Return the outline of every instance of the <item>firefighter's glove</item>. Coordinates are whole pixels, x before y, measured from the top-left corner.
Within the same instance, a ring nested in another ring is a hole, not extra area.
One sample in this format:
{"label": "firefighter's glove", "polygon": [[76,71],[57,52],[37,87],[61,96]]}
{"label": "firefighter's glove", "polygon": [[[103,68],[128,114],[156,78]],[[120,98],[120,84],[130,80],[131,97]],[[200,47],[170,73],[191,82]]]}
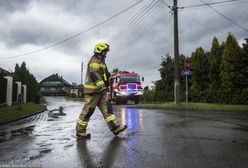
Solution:
{"label": "firefighter's glove", "polygon": [[106,87],[102,87],[100,90],[101,95],[102,94],[106,94],[107,92],[107,88]]}

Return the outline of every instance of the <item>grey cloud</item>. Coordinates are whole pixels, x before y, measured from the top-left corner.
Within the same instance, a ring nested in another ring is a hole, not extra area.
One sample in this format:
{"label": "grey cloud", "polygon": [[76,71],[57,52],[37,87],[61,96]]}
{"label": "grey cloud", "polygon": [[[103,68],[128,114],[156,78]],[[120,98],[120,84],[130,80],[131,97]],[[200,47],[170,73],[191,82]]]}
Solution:
{"label": "grey cloud", "polygon": [[[180,20],[180,32],[179,37],[180,41],[181,51],[188,55],[195,50],[196,47],[202,46],[206,49],[209,49],[211,46],[212,39],[215,35],[220,41],[224,41],[229,32],[233,33],[236,37],[240,40],[247,36],[247,32],[246,32],[228,21],[226,19],[219,15],[211,9],[206,8],[202,8],[197,10],[193,12],[192,10],[188,11],[182,11],[179,18]],[[214,7],[228,17],[243,26],[247,28],[248,20],[244,18],[248,15],[247,7],[247,3],[246,6],[233,6],[233,10],[230,10],[230,6],[222,7]],[[200,23],[196,23],[187,18],[191,18],[197,21]]]}
{"label": "grey cloud", "polygon": [[[88,0],[78,1],[80,0],[55,0],[17,1],[0,1],[0,11],[8,16],[0,20],[1,27],[4,26],[0,31],[0,40],[6,45],[12,49],[23,44],[33,44],[39,46],[46,46],[50,44],[64,39],[69,36],[86,29],[110,17],[134,3],[134,1],[128,0],[117,1],[111,0],[107,1],[101,0],[96,1]],[[106,61],[110,70],[117,67],[121,69],[138,71],[136,72],[146,75],[146,81],[159,79],[159,74],[158,70],[161,62],[161,57],[168,53],[173,56],[173,15],[165,16],[170,11],[161,3],[159,7],[143,19],[136,29],[133,29],[120,39],[111,42],[111,50]],[[199,45],[208,50],[211,46],[212,39],[215,35],[221,41],[225,40],[228,32],[231,32],[240,40],[246,37],[247,33],[229,22],[210,9],[205,8],[179,10],[179,27],[180,53],[190,55]],[[145,0],[142,4],[118,17],[83,35],[73,39],[53,48],[56,52],[60,52],[70,57],[84,57],[86,61],[92,54],[92,50],[88,51],[89,44],[101,39],[110,40],[113,35],[120,30],[125,23],[146,3],[151,0]],[[56,20],[52,23],[46,22],[49,16],[43,15],[42,22],[35,20],[30,16],[11,22],[10,17],[17,11],[24,11],[28,12],[30,4],[44,10],[48,7],[52,15],[57,15],[58,19],[62,16],[58,13],[63,13],[66,18],[79,20],[79,24],[71,23],[75,28],[69,28]],[[245,27],[248,27],[248,22],[247,18],[248,13],[247,8],[248,2],[240,5],[221,6],[215,7],[228,17],[229,17]],[[69,81],[76,81],[80,80],[79,74],[69,74],[75,70],[60,72]],[[189,1],[179,1],[180,6],[198,4],[201,2]],[[186,17],[194,19],[201,23],[213,28],[209,28],[190,21]],[[161,18],[165,19],[158,23]],[[38,74],[40,78],[44,75]]]}
{"label": "grey cloud", "polygon": [[47,0],[40,0],[38,1],[41,6],[45,6],[48,4],[52,6],[57,7],[65,11],[74,15],[80,15],[78,16],[85,15],[92,19],[92,21],[96,20],[98,21],[104,18],[109,17],[114,13],[119,11],[121,6],[123,8],[130,6],[130,1],[118,1],[118,4],[114,1],[98,0],[99,1],[85,0],[69,0],[71,1],[65,0],[51,0],[53,1]]}
{"label": "grey cloud", "polygon": [[27,8],[30,1],[31,0],[1,0],[0,3],[0,12],[1,16],[17,11],[22,10],[26,10],[26,8]]}

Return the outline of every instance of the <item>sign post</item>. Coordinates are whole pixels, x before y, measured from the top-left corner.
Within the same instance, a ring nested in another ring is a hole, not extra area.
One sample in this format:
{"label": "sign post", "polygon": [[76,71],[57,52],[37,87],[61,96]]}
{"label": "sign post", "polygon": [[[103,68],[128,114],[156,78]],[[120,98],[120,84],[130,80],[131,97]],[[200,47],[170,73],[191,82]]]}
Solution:
{"label": "sign post", "polygon": [[185,91],[186,99],[186,103],[188,103],[188,75],[186,75],[186,93]]}
{"label": "sign post", "polygon": [[189,77],[192,73],[190,70],[190,62],[188,58],[185,58],[184,63],[184,71],[181,72],[181,75],[186,77],[186,88],[185,93],[186,99],[186,103],[188,103],[188,75]]}

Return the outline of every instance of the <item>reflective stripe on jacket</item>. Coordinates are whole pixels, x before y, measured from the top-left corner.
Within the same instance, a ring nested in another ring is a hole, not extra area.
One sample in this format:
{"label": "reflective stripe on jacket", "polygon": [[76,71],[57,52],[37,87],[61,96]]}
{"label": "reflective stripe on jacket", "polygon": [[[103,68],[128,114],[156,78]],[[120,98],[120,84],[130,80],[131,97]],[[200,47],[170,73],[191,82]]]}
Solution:
{"label": "reflective stripe on jacket", "polygon": [[105,84],[108,80],[108,78],[107,74],[109,73],[106,66],[105,61],[100,55],[95,55],[93,56],[92,56],[88,64],[86,75],[84,90],[84,93],[87,94],[93,93],[97,93],[104,87],[106,87]]}

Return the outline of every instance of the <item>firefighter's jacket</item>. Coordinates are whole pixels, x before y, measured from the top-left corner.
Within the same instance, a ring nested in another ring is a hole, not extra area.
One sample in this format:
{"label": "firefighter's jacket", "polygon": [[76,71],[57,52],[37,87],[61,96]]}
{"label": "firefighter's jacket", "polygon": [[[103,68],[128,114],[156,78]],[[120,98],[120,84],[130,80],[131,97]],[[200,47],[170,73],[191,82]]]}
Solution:
{"label": "firefighter's jacket", "polygon": [[108,88],[109,84],[109,80],[110,74],[105,63],[105,59],[101,57],[103,56],[97,55],[96,54],[92,56],[88,64],[86,76],[84,90],[84,94],[90,94],[99,93],[101,89],[105,87]]}

